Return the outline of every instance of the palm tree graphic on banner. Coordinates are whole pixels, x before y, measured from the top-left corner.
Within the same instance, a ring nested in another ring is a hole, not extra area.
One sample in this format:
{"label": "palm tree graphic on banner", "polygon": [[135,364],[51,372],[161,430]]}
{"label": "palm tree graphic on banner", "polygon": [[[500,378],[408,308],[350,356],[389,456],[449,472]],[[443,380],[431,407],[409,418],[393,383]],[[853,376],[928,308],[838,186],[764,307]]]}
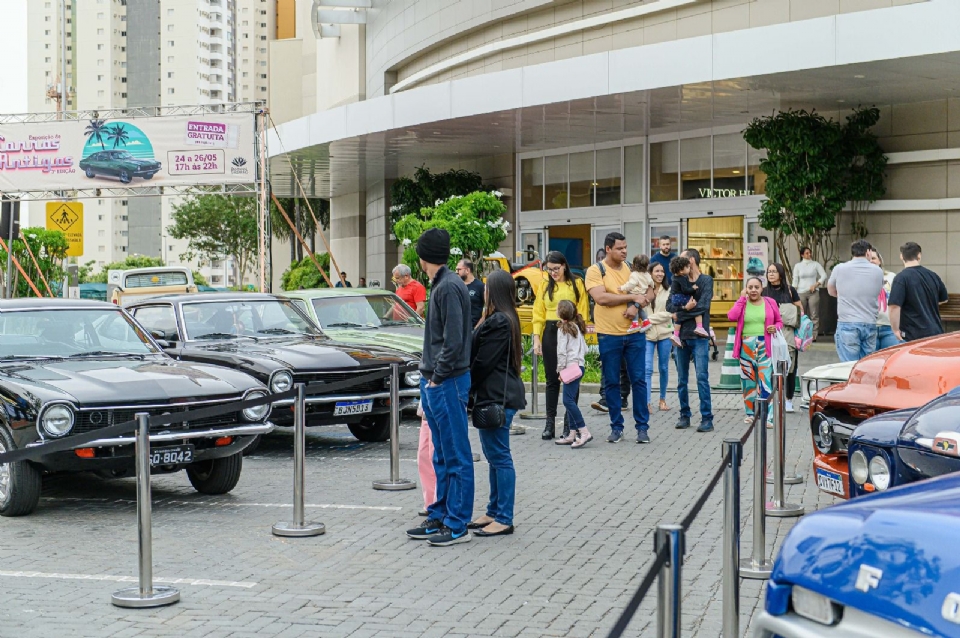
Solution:
{"label": "palm tree graphic on banner", "polygon": [[125,146],[129,139],[129,135],[125,126],[119,123],[108,127],[106,129],[108,140],[113,142],[113,148],[115,149],[121,145]]}
{"label": "palm tree graphic on banner", "polygon": [[106,133],[106,125],[105,120],[96,118],[91,119],[84,132],[88,142],[99,143],[101,147],[101,150],[105,150],[104,137]]}

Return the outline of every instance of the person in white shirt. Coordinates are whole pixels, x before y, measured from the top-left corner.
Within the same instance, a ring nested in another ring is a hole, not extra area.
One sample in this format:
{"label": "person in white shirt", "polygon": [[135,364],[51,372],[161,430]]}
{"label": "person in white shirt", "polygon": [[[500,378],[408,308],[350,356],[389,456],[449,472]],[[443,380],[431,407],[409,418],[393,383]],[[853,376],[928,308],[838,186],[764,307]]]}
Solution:
{"label": "person in white shirt", "polygon": [[819,334],[819,288],[827,279],[825,270],[820,263],[812,260],[812,250],[805,246],[800,248],[801,261],[795,264],[793,268],[793,278],[792,285],[798,292],[804,312],[810,317],[814,324],[814,342]]}

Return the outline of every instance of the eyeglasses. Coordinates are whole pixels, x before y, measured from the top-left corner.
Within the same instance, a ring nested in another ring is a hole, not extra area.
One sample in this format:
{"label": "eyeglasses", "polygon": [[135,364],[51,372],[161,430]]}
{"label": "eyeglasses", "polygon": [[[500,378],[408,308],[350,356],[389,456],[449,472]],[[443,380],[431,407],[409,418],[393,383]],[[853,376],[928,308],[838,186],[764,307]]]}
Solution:
{"label": "eyeglasses", "polygon": [[555,274],[563,271],[563,267],[561,266],[557,266],[553,267],[547,266],[546,269],[549,273]]}

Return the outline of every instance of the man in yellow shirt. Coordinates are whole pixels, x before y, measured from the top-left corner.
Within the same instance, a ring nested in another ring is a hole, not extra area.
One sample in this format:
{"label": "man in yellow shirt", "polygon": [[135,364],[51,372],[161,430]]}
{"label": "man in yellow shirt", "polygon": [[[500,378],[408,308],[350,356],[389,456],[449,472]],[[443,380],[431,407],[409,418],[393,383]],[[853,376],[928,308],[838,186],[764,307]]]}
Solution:
{"label": "man in yellow shirt", "polygon": [[607,441],[615,444],[622,439],[624,426],[619,382],[621,362],[625,361],[634,397],[633,414],[637,431],[637,443],[649,443],[649,409],[643,398],[646,394],[645,368],[646,340],[642,332],[629,333],[631,323],[641,307],[647,306],[654,297],[652,287],[643,294],[633,295],[619,292],[630,276],[630,269],[627,263],[627,240],[622,234],[615,232],[607,235],[604,241],[605,258],[588,269],[586,275],[586,289],[595,302],[594,321],[598,338],[603,380],[603,392],[609,411],[611,431]]}

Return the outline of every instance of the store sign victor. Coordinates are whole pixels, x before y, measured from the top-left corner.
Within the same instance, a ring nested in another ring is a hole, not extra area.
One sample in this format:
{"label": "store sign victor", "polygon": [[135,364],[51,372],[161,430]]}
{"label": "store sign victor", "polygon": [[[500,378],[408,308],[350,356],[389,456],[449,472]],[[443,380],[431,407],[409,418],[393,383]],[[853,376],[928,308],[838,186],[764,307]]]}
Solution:
{"label": "store sign victor", "polygon": [[754,190],[723,189],[705,188],[700,188],[699,191],[700,198],[725,198],[736,197],[751,196],[756,194]]}
{"label": "store sign victor", "polygon": [[217,114],[206,116],[174,116],[0,124],[0,191],[11,193],[44,190],[64,190],[140,186],[144,181],[163,186],[186,186],[197,184],[245,183],[251,181],[251,172],[245,166],[254,159],[254,123],[251,114]]}

